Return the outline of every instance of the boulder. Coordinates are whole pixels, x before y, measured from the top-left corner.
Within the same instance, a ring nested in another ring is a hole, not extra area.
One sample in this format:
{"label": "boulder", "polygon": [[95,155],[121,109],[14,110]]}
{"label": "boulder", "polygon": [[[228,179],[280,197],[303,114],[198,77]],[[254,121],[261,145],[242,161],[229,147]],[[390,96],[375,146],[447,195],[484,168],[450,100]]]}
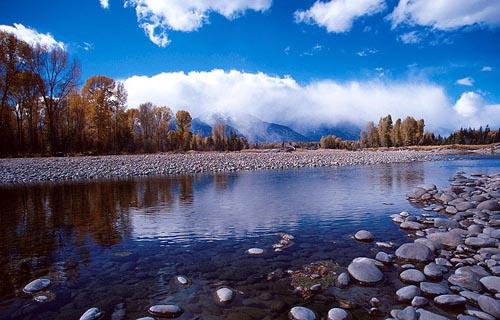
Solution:
{"label": "boulder", "polygon": [[347,320],[352,318],[349,312],[343,309],[339,308],[333,308],[328,311],[328,320]]}
{"label": "boulder", "polygon": [[407,243],[402,245],[397,249],[395,253],[398,258],[404,260],[408,261],[423,262],[428,262],[434,259],[434,255],[432,251],[426,246],[421,244],[415,243]]}
{"label": "boulder", "polygon": [[477,278],[469,275],[465,275],[457,274],[455,273],[448,278],[448,282],[453,285],[459,286],[459,287],[473,291],[479,291],[483,288],[481,284]]}
{"label": "boulder", "polygon": [[500,293],[500,277],[496,276],[488,276],[480,278],[480,281],[488,291],[492,292],[494,294]]}
{"label": "boulder", "polygon": [[24,292],[29,293],[37,292],[42,290],[49,286],[51,282],[50,279],[42,278],[41,279],[37,279],[32,281],[26,285],[23,289]]}
{"label": "boulder", "polygon": [[450,307],[461,306],[465,305],[466,301],[468,301],[464,297],[457,295],[447,294],[449,295],[441,295],[434,298],[434,302],[437,306],[444,307]]}
{"label": "boulder", "polygon": [[491,297],[485,295],[481,295],[478,299],[478,303],[481,310],[497,318],[498,319],[500,319],[500,300],[495,299]]}
{"label": "boulder", "polygon": [[216,290],[216,296],[217,302],[221,303],[222,304],[229,304],[234,298],[234,294],[233,290],[227,287],[221,287]]}
{"label": "boulder", "polygon": [[359,241],[368,242],[372,242],[374,239],[374,237],[372,233],[366,230],[361,230],[357,232],[356,233],[354,236],[355,239]]}
{"label": "boulder", "polygon": [[476,208],[480,210],[485,210],[496,211],[500,210],[500,203],[496,200],[487,200],[478,204]]}
{"label": "boulder", "polygon": [[456,220],[441,218],[434,218],[434,227],[437,228],[443,227],[448,229],[449,228],[459,228],[460,226],[460,224]]}
{"label": "boulder", "polygon": [[383,275],[381,271],[374,265],[370,263],[366,262],[352,262],[348,267],[348,271],[351,276],[362,285],[372,285],[378,283],[383,280]]}
{"label": "boulder", "polygon": [[420,283],[420,288],[422,292],[424,295],[433,296],[448,294],[449,292],[448,288],[445,286],[437,283],[427,282],[424,282]]}
{"label": "boulder", "polygon": [[442,245],[450,247],[457,247],[458,245],[463,243],[463,240],[461,236],[455,233],[451,232],[438,232],[427,235],[428,240],[429,239],[435,241],[441,244]]}
{"label": "boulder", "polygon": [[420,290],[417,286],[413,285],[411,285],[403,287],[396,291],[396,296],[398,301],[403,302],[409,302],[416,296],[420,295]]}
{"label": "boulder", "polygon": [[404,271],[400,274],[400,278],[403,282],[408,283],[413,283],[411,284],[419,283],[426,280],[426,278],[424,274],[420,271],[416,269],[409,269]]}
{"label": "boulder", "polygon": [[172,304],[168,304],[164,305],[154,305],[149,308],[148,311],[151,315],[155,317],[168,318],[176,318],[182,315],[183,311],[184,310],[180,307],[176,305]]}

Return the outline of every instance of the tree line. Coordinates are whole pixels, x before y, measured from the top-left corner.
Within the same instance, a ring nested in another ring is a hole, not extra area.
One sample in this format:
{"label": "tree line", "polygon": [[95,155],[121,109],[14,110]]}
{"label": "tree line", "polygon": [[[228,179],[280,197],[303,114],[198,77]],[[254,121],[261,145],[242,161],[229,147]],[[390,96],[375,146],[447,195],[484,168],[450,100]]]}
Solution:
{"label": "tree line", "polygon": [[361,131],[359,141],[346,141],[333,135],[322,136],[320,142],[320,147],[326,149],[342,149],[355,150],[363,148],[388,147],[426,146],[459,144],[474,145],[500,143],[500,130],[491,130],[488,125],[483,129],[462,128],[452,133],[447,137],[437,136],[433,133],[429,131],[424,132],[425,122],[423,118],[418,120],[408,115],[402,122],[399,117],[393,124],[391,114],[380,118],[377,127],[372,120],[367,123],[365,130]]}
{"label": "tree line", "polygon": [[7,32],[0,32],[0,156],[23,155],[39,155],[72,153],[79,154],[93,154],[204,150],[233,151],[248,147],[247,141],[231,130],[227,133],[225,124],[218,124],[213,127],[212,136],[206,137],[191,132],[191,115],[185,110],[178,111],[174,116],[172,110],[166,106],[157,106],[150,102],[143,103],[137,108],[127,108],[128,95],[123,83],[101,75],[96,75],[87,79],[81,89],[77,88],[81,72],[79,61],[70,59],[67,52],[59,47],[51,48],[39,45],[32,46]]}

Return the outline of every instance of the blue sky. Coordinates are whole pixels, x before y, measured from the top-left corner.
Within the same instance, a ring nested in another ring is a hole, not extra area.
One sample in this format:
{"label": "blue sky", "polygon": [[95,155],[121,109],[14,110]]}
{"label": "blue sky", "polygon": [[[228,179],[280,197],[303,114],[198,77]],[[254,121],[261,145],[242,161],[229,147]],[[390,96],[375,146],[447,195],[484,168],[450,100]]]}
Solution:
{"label": "blue sky", "polygon": [[287,124],[300,121],[323,122],[330,125],[342,121],[352,121],[361,124],[389,113],[396,117],[410,115],[426,118],[428,130],[445,131],[468,125],[500,127],[500,0],[326,0],[320,1],[278,0],[119,0],[54,1],[18,0],[0,2],[0,29],[15,33],[33,43],[47,41],[54,45],[64,46],[82,65],[82,83],[91,75],[102,74],[124,82],[129,92],[129,104],[134,107],[143,102],[150,101],[177,109],[184,108],[196,115],[214,111],[251,113],[265,120]]}

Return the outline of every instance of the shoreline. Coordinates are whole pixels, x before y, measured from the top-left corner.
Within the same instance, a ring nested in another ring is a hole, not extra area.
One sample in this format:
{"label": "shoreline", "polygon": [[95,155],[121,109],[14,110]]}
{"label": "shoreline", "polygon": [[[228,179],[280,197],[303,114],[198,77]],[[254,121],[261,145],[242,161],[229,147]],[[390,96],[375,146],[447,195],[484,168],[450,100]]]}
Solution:
{"label": "shoreline", "polygon": [[292,152],[249,151],[241,152],[201,153],[185,153],[179,154],[173,153],[130,155],[89,156],[78,157],[22,158],[0,159],[0,185],[28,184],[33,183],[73,181],[86,181],[90,180],[141,177],[153,175],[166,176],[189,174],[214,173],[282,169],[362,165],[370,165],[388,163],[402,163],[426,161],[432,161],[435,156],[457,155],[464,154],[463,150],[439,149],[441,150],[368,150],[356,151],[334,150],[307,150]]}

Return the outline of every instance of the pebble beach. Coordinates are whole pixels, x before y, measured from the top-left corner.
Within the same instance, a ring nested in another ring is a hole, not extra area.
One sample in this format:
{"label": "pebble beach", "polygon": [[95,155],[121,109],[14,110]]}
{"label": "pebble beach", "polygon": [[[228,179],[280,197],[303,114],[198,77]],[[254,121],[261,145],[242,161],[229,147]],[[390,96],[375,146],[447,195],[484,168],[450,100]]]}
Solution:
{"label": "pebble beach", "polygon": [[48,182],[136,177],[151,175],[170,175],[262,170],[359,165],[369,165],[385,163],[399,163],[419,161],[429,161],[441,152],[431,151],[412,151],[408,150],[388,151],[351,151],[329,150],[315,150],[313,151],[287,152],[246,152],[212,153],[159,154],[143,155],[126,155],[78,157],[44,158],[22,158],[0,159],[0,184],[6,184]]}

